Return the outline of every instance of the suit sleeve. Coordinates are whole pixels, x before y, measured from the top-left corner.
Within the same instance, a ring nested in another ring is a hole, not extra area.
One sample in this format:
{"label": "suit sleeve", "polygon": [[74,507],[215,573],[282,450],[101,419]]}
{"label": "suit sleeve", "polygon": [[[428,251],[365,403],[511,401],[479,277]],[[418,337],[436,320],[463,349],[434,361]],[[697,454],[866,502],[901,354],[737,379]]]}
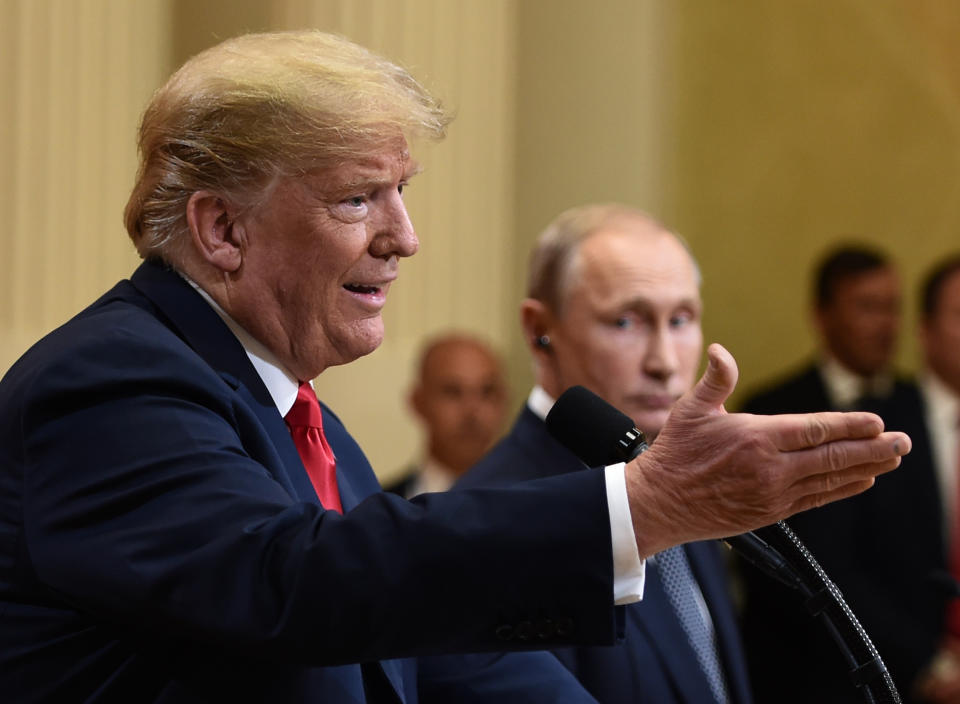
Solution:
{"label": "suit sleeve", "polygon": [[10,456],[22,474],[23,566],[52,598],[84,614],[140,631],[204,642],[228,652],[326,665],[440,652],[541,648],[567,643],[610,643],[615,637],[609,522],[601,473],[581,473],[506,490],[478,490],[431,496],[412,502],[377,493],[343,516],[294,499],[279,477],[283,469],[255,417],[226,383],[199,360],[148,341],[113,340],[81,345],[16,386],[0,415]]}

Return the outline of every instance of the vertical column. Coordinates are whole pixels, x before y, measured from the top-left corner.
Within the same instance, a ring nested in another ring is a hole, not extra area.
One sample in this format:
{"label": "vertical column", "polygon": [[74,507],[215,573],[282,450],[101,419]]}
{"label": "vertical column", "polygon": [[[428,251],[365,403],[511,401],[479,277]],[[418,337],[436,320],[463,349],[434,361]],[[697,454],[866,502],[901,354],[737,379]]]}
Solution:
{"label": "vertical column", "polygon": [[168,0],[146,0],[132,4],[123,0],[1,0],[5,21],[0,29],[3,57],[0,90],[11,99],[3,102],[0,152],[5,167],[0,198],[5,227],[0,239],[0,276],[4,294],[0,299],[0,369],[5,370],[30,343],[86,305],[98,293],[131,270],[137,258],[122,229],[122,211],[136,165],[135,140],[137,119],[147,98],[168,71]]}

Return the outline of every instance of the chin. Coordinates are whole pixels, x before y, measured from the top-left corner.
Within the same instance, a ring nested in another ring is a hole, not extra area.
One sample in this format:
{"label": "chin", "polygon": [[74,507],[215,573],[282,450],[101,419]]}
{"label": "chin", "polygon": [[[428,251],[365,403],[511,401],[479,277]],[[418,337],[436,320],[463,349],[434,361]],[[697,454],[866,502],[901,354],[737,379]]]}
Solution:
{"label": "chin", "polygon": [[374,321],[370,320],[362,321],[362,324],[352,331],[343,347],[349,356],[345,363],[369,354],[379,348],[384,338],[384,327],[382,321],[378,318]]}
{"label": "chin", "polygon": [[637,428],[642,430],[648,441],[652,441],[662,428],[669,414],[669,411],[655,411],[646,410],[635,413],[632,417]]}

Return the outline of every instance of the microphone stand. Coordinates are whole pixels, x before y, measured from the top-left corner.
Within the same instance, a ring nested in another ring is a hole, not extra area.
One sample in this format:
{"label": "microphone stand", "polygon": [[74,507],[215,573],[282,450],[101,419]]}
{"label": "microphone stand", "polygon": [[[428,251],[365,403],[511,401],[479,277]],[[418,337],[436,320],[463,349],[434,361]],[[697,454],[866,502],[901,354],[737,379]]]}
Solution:
{"label": "microphone stand", "polygon": [[801,594],[808,612],[823,624],[841,651],[849,666],[851,679],[869,704],[901,704],[902,700],[877,650],[838,589],[799,538],[785,522],[781,522],[756,530],[753,535],[736,536],[724,540],[748,561]]}
{"label": "microphone stand", "polygon": [[[869,704],[901,704],[902,700],[878,652],[837,588],[789,526],[782,521],[771,526],[725,539],[728,545],[761,570],[801,593],[808,611],[824,625],[840,649],[851,668],[851,679]],[[643,432],[633,426],[633,421],[584,387],[575,386],[566,390],[557,401],[546,418],[547,429],[555,438],[591,467],[629,461],[648,449]]]}

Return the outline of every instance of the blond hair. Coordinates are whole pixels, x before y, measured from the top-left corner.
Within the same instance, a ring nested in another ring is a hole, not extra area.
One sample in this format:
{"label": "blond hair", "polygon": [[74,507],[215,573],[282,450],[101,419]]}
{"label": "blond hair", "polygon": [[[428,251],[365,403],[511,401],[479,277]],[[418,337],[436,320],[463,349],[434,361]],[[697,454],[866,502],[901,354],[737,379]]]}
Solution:
{"label": "blond hair", "polygon": [[675,237],[690,255],[695,270],[698,286],[700,282],[699,267],[686,241],[646,213],[631,206],[611,203],[585,205],[566,210],[551,222],[538,237],[529,259],[527,286],[527,297],[542,302],[557,314],[561,314],[570,288],[577,252],[581,244],[591,236],[601,230],[615,227],[641,224]]}
{"label": "blond hair", "polygon": [[242,207],[255,204],[279,177],[292,176],[370,154],[398,137],[441,139],[451,116],[405,69],[345,39],[315,30],[245,35],[230,39],[191,58],[155,93],[144,114],[139,133],[140,168],[124,214],[126,228],[142,257],[167,257],[186,231],[185,209],[189,197],[198,190],[213,190]]}

